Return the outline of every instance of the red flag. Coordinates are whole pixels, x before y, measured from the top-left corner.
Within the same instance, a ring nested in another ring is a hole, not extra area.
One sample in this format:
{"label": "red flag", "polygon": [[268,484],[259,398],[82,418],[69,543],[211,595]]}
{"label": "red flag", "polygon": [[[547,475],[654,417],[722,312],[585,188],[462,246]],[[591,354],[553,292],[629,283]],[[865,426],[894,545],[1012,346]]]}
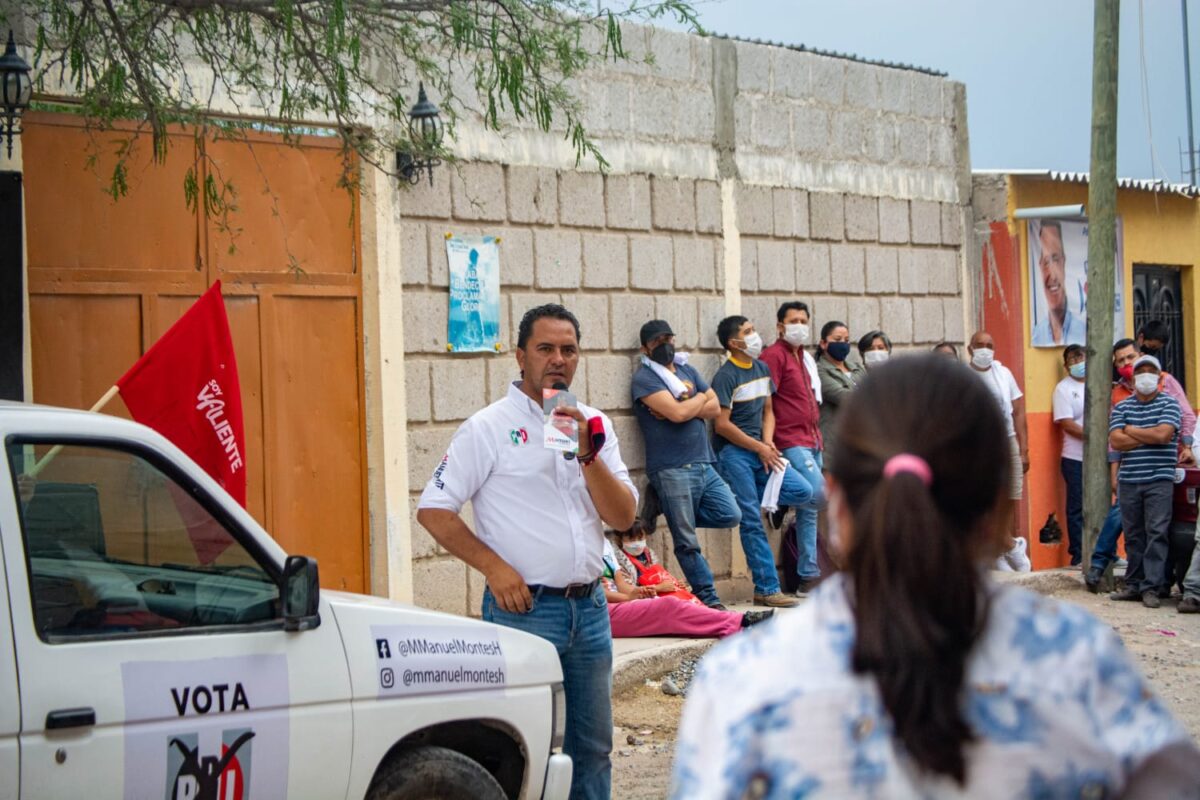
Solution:
{"label": "red flag", "polygon": [[[210,474],[243,508],[246,502],[245,439],[239,380],[229,326],[218,280],[116,383],[134,419],[162,434]],[[203,561],[210,562],[198,541],[193,541]]]}

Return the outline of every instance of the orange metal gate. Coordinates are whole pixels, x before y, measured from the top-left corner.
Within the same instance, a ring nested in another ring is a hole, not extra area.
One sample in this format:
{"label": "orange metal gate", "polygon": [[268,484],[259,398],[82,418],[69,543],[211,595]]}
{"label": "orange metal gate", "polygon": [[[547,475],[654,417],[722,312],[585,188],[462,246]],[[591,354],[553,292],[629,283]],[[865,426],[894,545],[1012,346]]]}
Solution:
{"label": "orange metal gate", "polygon": [[[361,592],[369,587],[361,279],[357,193],[340,187],[343,159],[338,141],[308,136],[295,148],[275,136],[251,133],[247,141],[211,141],[182,130],[173,133],[165,165],[151,164],[149,135],[137,139],[128,162],[128,194],[115,202],[106,192],[118,149],[128,145],[132,129],[93,132],[71,115],[28,114],[23,137],[34,402],[80,408],[89,408],[204,290],[221,279],[238,360],[247,435],[248,509],[288,551],[317,557],[324,586]],[[184,182],[188,169],[196,169],[202,192],[206,175],[234,183],[237,206],[227,227],[200,202],[193,210],[185,203]],[[129,416],[118,396],[104,412]]]}

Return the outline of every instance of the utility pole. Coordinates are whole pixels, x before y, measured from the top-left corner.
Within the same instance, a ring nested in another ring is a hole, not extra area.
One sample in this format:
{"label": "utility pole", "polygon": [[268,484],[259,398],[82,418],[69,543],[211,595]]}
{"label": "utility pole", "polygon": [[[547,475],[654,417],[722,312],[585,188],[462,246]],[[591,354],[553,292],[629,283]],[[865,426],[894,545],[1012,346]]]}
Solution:
{"label": "utility pole", "polygon": [[1187,0],[1181,0],[1183,39],[1183,49],[1185,73],[1185,84],[1188,139],[1189,172],[1188,185],[1195,185],[1196,181],[1195,148],[1193,133],[1192,102],[1190,67],[1190,55],[1187,4]]}
{"label": "utility pole", "polygon": [[1115,280],[1116,157],[1118,78],[1119,0],[1095,0],[1091,158],[1088,192],[1088,302],[1084,437],[1084,567],[1089,568],[1099,532],[1110,506],[1110,484],[1107,450]]}

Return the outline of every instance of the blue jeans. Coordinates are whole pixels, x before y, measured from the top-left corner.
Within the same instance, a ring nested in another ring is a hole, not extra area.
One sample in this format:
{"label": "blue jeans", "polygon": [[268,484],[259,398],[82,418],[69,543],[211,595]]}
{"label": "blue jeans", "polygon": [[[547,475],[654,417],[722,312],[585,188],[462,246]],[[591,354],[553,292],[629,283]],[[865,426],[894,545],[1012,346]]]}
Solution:
{"label": "blue jeans", "polygon": [[817,529],[818,509],[824,502],[824,479],[822,473],[822,453],[819,449],[796,446],[782,450],[783,455],[797,472],[809,485],[813,496],[808,506],[796,509],[796,531],[798,554],[797,572],[802,580],[813,580],[820,577],[817,553]]}
{"label": "blue jeans", "polygon": [[698,463],[660,470],[650,475],[649,479],[657,494],[672,536],[674,554],[693,593],[706,605],[713,605],[720,602],[714,587],[714,579],[709,565],[702,552],[695,528],[730,528],[739,525],[741,515],[732,492],[710,464]]}
{"label": "blue jeans", "polygon": [[[768,542],[762,523],[761,497],[769,476],[756,454],[732,444],[725,444],[718,456],[718,469],[732,491],[742,515],[739,533],[742,547],[753,578],[755,595],[769,595],[781,591],[773,553]],[[789,465],[786,469],[779,498],[779,504],[798,508],[811,502],[814,494],[808,483]]]}
{"label": "blue jeans", "polygon": [[1078,564],[1081,558],[1083,485],[1083,465],[1081,461],[1065,458],[1060,458],[1060,468],[1066,488],[1066,509],[1068,536],[1068,549],[1071,565]]}
{"label": "blue jeans", "polygon": [[609,800],[611,792],[611,754],[613,728],[611,698],[612,676],[612,641],[609,617],[603,589],[598,585],[591,597],[570,599],[534,592],[532,610],[523,614],[508,612],[500,608],[490,590],[485,590],[482,602],[483,620],[536,635],[552,643],[556,648],[562,668],[567,712],[563,752],[572,758],[571,800]]}
{"label": "blue jeans", "polygon": [[1116,546],[1122,532],[1121,512],[1119,503],[1113,503],[1104,521],[1097,539],[1091,562],[1091,568],[1104,571],[1108,565],[1116,560]]}

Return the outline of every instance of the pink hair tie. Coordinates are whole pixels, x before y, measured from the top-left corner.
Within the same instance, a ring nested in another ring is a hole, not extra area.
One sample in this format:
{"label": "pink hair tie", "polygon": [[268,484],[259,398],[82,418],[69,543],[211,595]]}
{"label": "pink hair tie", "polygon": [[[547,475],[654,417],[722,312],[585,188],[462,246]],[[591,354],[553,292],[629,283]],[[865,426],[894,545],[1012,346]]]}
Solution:
{"label": "pink hair tie", "polygon": [[909,473],[914,475],[928,487],[932,484],[933,475],[929,464],[922,458],[916,455],[908,453],[901,453],[890,458],[886,463],[883,470],[883,477],[891,478],[900,473]]}

